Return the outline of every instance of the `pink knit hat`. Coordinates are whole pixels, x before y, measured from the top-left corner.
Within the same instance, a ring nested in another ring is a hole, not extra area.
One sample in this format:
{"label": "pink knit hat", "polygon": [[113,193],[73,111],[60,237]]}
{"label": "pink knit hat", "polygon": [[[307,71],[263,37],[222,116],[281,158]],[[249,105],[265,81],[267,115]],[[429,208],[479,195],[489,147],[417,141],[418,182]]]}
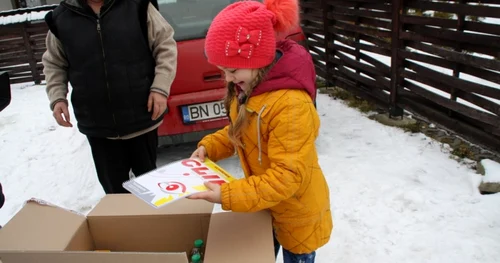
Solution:
{"label": "pink knit hat", "polygon": [[298,0],[264,0],[264,3],[254,1],[242,0],[234,3],[226,7],[214,18],[208,31],[205,42],[205,51],[208,58],[208,62],[215,65],[230,68],[261,68],[270,64],[275,57],[276,47],[276,32],[287,32],[299,24],[299,13]]}

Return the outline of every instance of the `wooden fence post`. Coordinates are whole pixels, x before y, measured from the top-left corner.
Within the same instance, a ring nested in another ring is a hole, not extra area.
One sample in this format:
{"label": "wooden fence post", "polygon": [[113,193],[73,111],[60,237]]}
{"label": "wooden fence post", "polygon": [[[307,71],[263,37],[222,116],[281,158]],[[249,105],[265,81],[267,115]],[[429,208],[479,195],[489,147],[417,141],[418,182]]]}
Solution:
{"label": "wooden fence post", "polygon": [[404,7],[403,4],[403,0],[392,0],[392,11],[391,54],[391,81],[390,86],[391,90],[390,95],[390,100],[389,113],[390,117],[399,117],[403,116],[403,109],[397,105],[398,101],[398,90],[404,80],[401,76],[401,72],[404,71],[404,60],[401,56],[399,50],[404,47],[404,42],[400,38],[400,32],[402,29],[402,25],[400,19],[400,15],[402,15]]}
{"label": "wooden fence post", "polygon": [[37,69],[37,64],[31,44],[29,35],[28,35],[26,23],[22,23],[20,27],[21,33],[23,37],[27,55],[28,60],[32,73],[33,79],[36,85],[41,83],[41,77]]}
{"label": "wooden fence post", "polygon": [[328,88],[334,85],[333,76],[333,68],[332,63],[330,60],[330,56],[333,52],[331,50],[331,46],[334,40],[331,33],[329,33],[329,28],[331,25],[330,21],[328,17],[328,13],[332,10],[331,6],[326,2],[329,0],[320,0],[323,13],[322,18],[323,16],[323,23],[324,41],[325,47],[324,45],[325,51],[325,69],[326,77],[325,81]]}
{"label": "wooden fence post", "polygon": [[[359,32],[355,32],[355,58],[357,62],[360,62],[360,54],[361,50],[360,45],[360,34]],[[360,24],[360,17],[358,16],[356,16],[354,23],[355,26],[359,26]],[[356,2],[358,3],[355,3],[354,10],[358,11],[360,10],[359,5],[360,7],[360,3]],[[361,72],[358,67],[356,70],[356,74],[360,75],[361,73]],[[357,87],[359,86],[359,82],[357,79],[356,82],[355,81]]]}
{"label": "wooden fence post", "polygon": [[[457,14],[457,32],[463,32],[464,28],[465,16],[462,14]],[[450,99],[454,101],[457,101],[458,94],[461,90],[454,88],[456,87],[451,87],[450,92]],[[459,62],[454,65],[453,72],[453,76],[457,78],[459,78],[461,69]],[[458,52],[462,52],[462,51],[460,43],[457,43],[454,49],[454,50]],[[451,116],[454,114],[452,110],[448,110],[448,115]],[[465,0],[459,0],[458,3],[463,5],[464,1]]]}

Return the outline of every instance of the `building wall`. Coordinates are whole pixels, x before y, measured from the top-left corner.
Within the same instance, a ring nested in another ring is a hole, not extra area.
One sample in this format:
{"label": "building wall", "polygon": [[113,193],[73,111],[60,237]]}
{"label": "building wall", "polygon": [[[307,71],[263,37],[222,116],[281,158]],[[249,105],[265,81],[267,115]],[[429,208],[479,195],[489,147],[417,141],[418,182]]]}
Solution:
{"label": "building wall", "polygon": [[12,4],[10,0],[0,0],[0,11],[5,11],[13,9]]}
{"label": "building wall", "polygon": [[60,4],[61,0],[46,0],[46,1],[48,5],[56,4]]}
{"label": "building wall", "polygon": [[[63,0],[26,0],[26,2],[28,6],[29,7],[48,4],[46,5],[61,4],[59,3]],[[12,10],[13,8],[11,0],[0,0],[0,11],[3,11]]]}

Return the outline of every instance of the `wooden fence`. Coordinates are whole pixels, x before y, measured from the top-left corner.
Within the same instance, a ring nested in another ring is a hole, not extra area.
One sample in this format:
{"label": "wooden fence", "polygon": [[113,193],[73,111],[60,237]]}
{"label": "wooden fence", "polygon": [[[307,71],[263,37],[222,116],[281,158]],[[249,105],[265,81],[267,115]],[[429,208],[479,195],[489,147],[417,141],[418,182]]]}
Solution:
{"label": "wooden fence", "polygon": [[[456,0],[452,1],[410,0],[301,0],[301,14],[304,31],[308,38],[309,47],[312,52],[318,75],[324,78],[329,85],[344,88],[362,97],[387,107],[392,116],[401,116],[406,109],[455,131],[473,141],[500,152],[500,21],[491,19],[500,18],[500,7],[497,0]],[[41,57],[45,49],[45,37],[48,29],[42,20],[0,26],[0,71],[8,71],[11,76],[11,83],[30,82],[40,83],[44,78]],[[0,13],[0,17],[30,11],[50,10],[56,6],[45,6],[40,9],[20,10]],[[431,16],[438,13],[447,15]],[[480,21],[481,16],[487,20]]]}
{"label": "wooden fence", "polygon": [[[48,31],[48,28],[43,20],[39,20],[27,22],[0,25],[0,71],[6,71],[10,74],[10,83],[34,82],[39,85],[45,78],[43,74],[43,66],[41,62],[42,55],[45,50],[45,38]],[[12,15],[20,15],[24,12],[35,11],[42,11],[56,6],[50,6],[48,7],[33,8],[22,10],[15,10],[0,13],[0,18]]]}
{"label": "wooden fence", "polygon": [[302,0],[302,22],[318,73],[330,85],[346,89],[364,98],[388,107],[391,116],[401,116],[404,109],[415,113],[455,131],[473,141],[500,153],[500,18],[500,2],[496,0],[465,0],[443,1],[418,0]]}

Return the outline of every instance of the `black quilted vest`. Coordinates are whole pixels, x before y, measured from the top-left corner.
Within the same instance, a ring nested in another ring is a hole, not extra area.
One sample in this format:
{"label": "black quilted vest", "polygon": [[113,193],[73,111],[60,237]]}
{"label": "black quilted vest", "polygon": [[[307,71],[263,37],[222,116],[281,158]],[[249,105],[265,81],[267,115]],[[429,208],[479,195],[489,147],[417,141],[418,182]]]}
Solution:
{"label": "black quilted vest", "polygon": [[72,87],[71,100],[79,130],[85,135],[97,137],[105,137],[122,136],[148,128],[159,122],[163,116],[155,121],[151,120],[152,112],[147,112],[147,103],[150,90],[155,74],[155,62],[147,40],[147,29],[146,25],[148,0],[112,0],[106,3],[101,10],[101,14],[97,15],[86,5],[81,5],[75,0],[67,0],[59,5],[54,11],[47,14],[46,21],[50,29],[61,42],[69,64],[68,71],[69,80]]}

